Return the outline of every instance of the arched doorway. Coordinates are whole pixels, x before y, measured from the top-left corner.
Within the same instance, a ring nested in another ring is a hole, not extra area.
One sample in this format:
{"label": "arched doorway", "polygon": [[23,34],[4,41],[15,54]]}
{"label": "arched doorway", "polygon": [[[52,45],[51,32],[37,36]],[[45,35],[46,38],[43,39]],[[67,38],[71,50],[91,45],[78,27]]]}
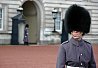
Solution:
{"label": "arched doorway", "polygon": [[28,1],[24,2],[25,3],[21,6],[23,7],[23,13],[26,20],[26,24],[29,24],[29,43],[35,43],[35,45],[38,41],[39,35],[40,34],[39,29],[40,26],[38,25],[41,23],[38,23],[38,11],[35,5],[35,2],[33,1]]}

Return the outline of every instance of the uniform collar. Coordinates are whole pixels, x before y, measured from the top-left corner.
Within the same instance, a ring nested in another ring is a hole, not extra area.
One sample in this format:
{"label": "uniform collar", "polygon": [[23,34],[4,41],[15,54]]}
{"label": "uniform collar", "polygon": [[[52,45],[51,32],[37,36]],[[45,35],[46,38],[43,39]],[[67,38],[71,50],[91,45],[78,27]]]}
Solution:
{"label": "uniform collar", "polygon": [[71,38],[70,41],[71,43],[77,46],[81,46],[79,45],[83,44],[83,39],[82,39],[78,41],[73,38]]}

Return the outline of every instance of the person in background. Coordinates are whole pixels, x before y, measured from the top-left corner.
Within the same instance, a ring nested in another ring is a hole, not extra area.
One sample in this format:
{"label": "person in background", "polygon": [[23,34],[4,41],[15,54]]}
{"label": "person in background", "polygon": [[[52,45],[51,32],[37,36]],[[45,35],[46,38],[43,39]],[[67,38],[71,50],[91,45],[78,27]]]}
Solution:
{"label": "person in background", "polygon": [[29,33],[28,35],[29,27],[29,25],[27,23],[25,26],[24,33],[24,37],[23,42],[24,40],[24,45],[28,45],[28,37]]}
{"label": "person in background", "polygon": [[86,9],[75,4],[71,6],[70,6],[67,11],[65,17],[65,22],[67,25],[67,29],[69,34],[70,33],[72,37],[71,38],[69,41],[66,41],[64,42],[60,45],[58,55],[56,64],[56,68],[96,68],[96,63],[94,58],[92,44],[82,39],[84,38],[82,38],[85,34],[89,33],[91,21],[90,15],[88,11]]}

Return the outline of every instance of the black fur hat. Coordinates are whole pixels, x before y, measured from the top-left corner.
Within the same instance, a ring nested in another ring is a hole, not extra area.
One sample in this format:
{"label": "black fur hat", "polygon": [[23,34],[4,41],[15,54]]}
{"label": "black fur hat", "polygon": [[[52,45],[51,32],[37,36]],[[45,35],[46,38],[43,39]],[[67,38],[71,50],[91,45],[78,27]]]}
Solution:
{"label": "black fur hat", "polygon": [[27,23],[25,26],[26,29],[26,27],[29,28],[29,25]]}
{"label": "black fur hat", "polygon": [[84,33],[89,33],[91,21],[91,18],[89,13],[86,9],[75,4],[71,6],[70,6],[66,12],[65,17],[65,24],[66,24],[68,29],[68,33],[70,33],[74,30],[83,32]]}

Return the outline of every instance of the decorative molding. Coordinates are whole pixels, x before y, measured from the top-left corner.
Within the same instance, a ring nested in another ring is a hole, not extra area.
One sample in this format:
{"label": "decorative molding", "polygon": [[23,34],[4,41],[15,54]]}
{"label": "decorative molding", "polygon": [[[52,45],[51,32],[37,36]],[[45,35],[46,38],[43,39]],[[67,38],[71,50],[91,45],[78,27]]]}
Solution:
{"label": "decorative molding", "polygon": [[91,0],[91,2],[98,2],[98,0]]}

